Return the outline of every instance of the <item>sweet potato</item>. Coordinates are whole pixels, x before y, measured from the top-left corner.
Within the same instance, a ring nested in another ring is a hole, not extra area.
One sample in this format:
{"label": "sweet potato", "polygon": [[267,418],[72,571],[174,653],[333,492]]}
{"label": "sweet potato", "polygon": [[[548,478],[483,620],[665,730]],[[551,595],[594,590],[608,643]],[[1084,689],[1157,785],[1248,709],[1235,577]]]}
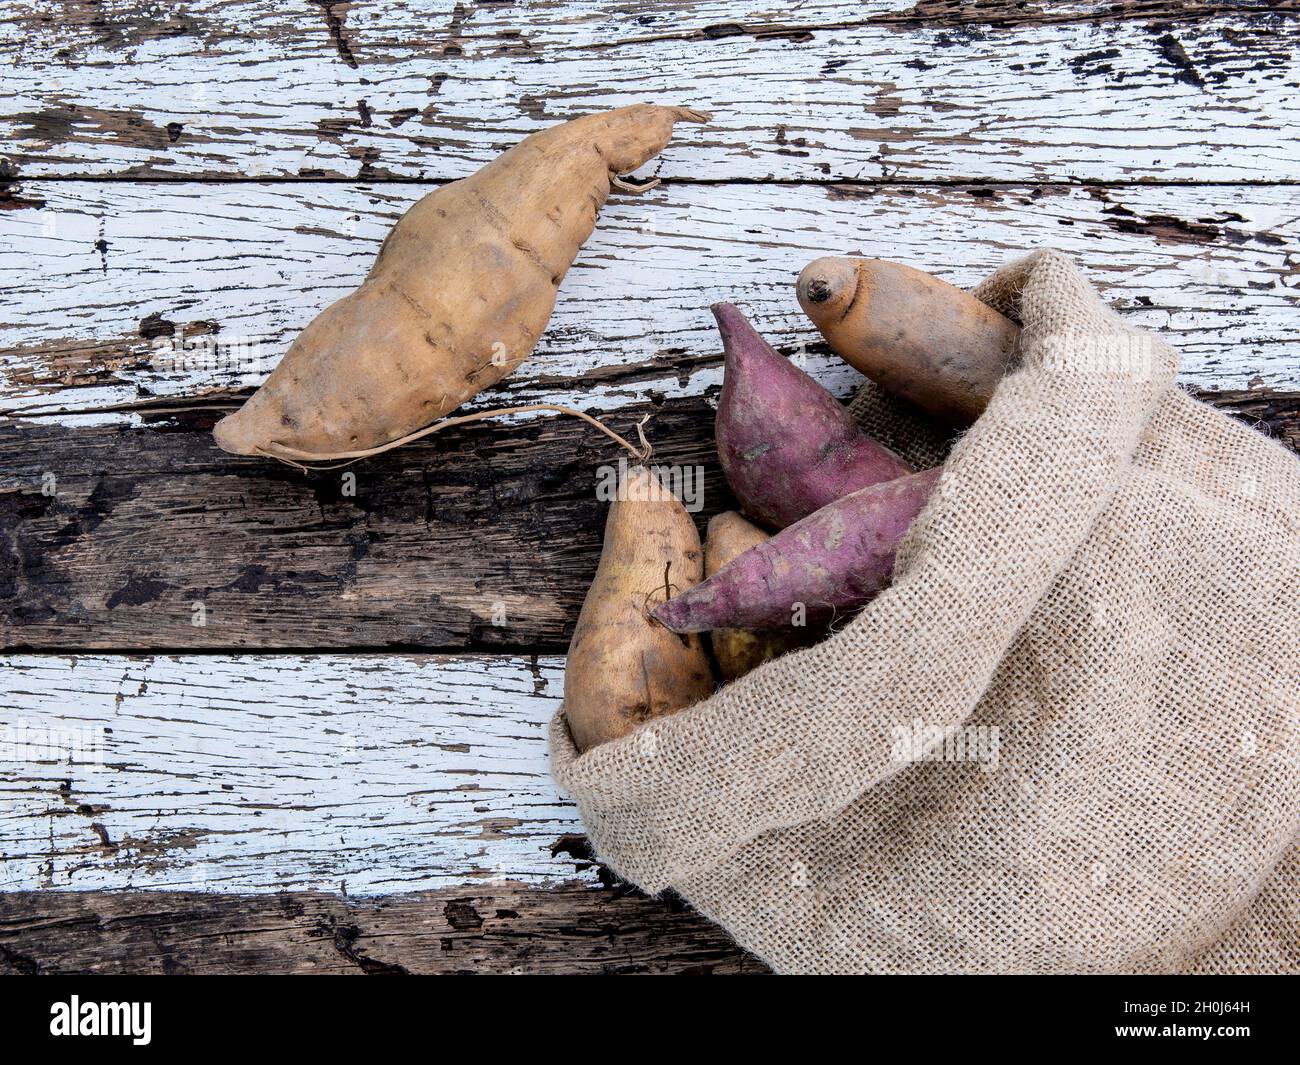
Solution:
{"label": "sweet potato", "polygon": [[913,268],[889,261],[829,257],[816,260],[803,270],[796,284],[797,300],[832,348],[844,360],[874,381],[948,424],[960,427],[971,424],[982,412],[995,387],[1016,356],[1020,329],[1011,321],[966,292]]}
{"label": "sweet potato", "polygon": [[450,411],[515,369],[531,352],[550,318],[559,284],[591,231],[612,186],[624,187],[617,176],[644,164],[666,145],[676,120],[705,121],[707,115],[684,108],[636,105],[565,122],[529,136],[471,176],[438,189],[412,206],[387,236],[363,285],[319,314],[297,338],[267,380],[240,410],[219,422],[213,432],[219,447],[236,454],[262,454],[303,461],[346,458],[399,441]]}
{"label": "sweet potato", "polygon": [[694,522],[684,507],[647,467],[639,466],[630,469],[609,511],[600,563],[579,615],[566,664],[563,710],[576,747],[581,751],[626,734],[647,720],[682,709],[708,697],[714,686],[707,658],[699,637],[675,635],[650,618],[651,611],[672,595],[693,589],[702,577],[702,550]]}
{"label": "sweet potato", "polygon": [[[723,680],[729,682],[749,672],[761,664],[807,644],[822,631],[817,628],[759,632],[730,628],[715,629],[709,634],[714,657]],[[704,547],[704,573],[706,580],[744,552],[768,540],[770,535],[734,511],[729,511],[717,515],[709,521]]]}
{"label": "sweet potato", "polygon": [[676,633],[688,633],[728,627],[756,630],[786,628],[801,607],[809,622],[826,622],[865,605],[890,582],[898,543],[926,502],[941,473],[937,468],[862,489],[839,499],[743,553],[698,586],[679,595],[654,611],[654,617]]}
{"label": "sweet potato", "polygon": [[777,529],[790,525],[836,499],[866,486],[906,475],[912,469],[889,449],[862,432],[841,402],[796,365],[773,350],[733,304],[719,302],[712,309],[723,339],[725,354],[724,379],[715,424],[718,452],[725,476],[746,515]]}

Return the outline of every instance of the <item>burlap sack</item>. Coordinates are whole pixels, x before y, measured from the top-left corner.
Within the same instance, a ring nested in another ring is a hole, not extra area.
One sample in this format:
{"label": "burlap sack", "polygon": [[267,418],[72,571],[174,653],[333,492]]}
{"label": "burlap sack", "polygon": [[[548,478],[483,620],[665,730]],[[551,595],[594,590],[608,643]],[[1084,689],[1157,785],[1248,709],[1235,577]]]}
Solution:
{"label": "burlap sack", "polygon": [[[578,804],[598,854],[613,869],[652,893],[671,887],[780,972],[1295,972],[1300,964],[1300,626],[1300,463],[1283,447],[1191,398],[1173,384],[1177,358],[1164,342],[1123,325],[1059,253],[1040,252],[995,274],[976,294],[1023,324],[1022,368],[1005,378],[984,415],[950,452],[940,489],[899,550],[894,585],[832,639],[763,667],[701,704],[577,757],[561,717],[551,727],[554,774]],[[937,438],[869,397],[854,404],[866,423],[918,454],[935,453]]]}

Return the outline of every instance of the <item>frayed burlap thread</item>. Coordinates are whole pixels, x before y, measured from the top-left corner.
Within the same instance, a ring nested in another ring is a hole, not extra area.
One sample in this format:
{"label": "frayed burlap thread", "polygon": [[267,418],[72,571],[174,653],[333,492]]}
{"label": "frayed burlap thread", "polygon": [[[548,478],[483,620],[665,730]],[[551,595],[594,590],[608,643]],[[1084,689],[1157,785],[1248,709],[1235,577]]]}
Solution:
{"label": "frayed burlap thread", "polygon": [[[579,756],[559,715],[551,728],[553,773],[577,804],[600,859],[652,894],[670,887],[780,972],[1001,973],[1295,972],[1300,966],[1300,620],[1300,462],[1282,446],[1195,400],[1173,385],[1178,360],[1162,340],[1124,325],[1061,254],[1045,250],[998,271],[975,294],[1023,324],[1021,366],[1002,381],[984,415],[953,446],[937,491],[900,548],[893,585],[846,627],[821,644],[770,663],[695,706]],[[865,425],[897,419],[887,436],[912,457],[941,454],[949,442],[870,389],[852,407]]]}

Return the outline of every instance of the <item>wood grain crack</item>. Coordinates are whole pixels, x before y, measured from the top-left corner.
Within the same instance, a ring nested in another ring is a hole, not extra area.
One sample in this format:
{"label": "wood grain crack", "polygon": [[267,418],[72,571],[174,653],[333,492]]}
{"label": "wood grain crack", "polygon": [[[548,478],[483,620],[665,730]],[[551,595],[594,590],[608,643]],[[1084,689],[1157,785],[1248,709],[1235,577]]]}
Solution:
{"label": "wood grain crack", "polygon": [[[358,65],[344,32],[344,20],[348,4],[338,3],[333,0],[311,0],[321,10],[330,36],[340,58],[352,69],[357,69]],[[336,9],[342,7],[345,14],[340,14]]]}

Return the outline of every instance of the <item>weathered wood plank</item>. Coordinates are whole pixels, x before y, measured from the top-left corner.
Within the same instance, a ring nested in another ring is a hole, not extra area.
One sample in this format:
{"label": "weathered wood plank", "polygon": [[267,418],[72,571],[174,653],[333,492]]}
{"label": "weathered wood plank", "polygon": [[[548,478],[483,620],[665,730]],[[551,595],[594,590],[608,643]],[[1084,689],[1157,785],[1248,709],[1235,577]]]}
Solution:
{"label": "weathered wood plank", "polygon": [[[673,396],[697,395],[719,382],[719,345],[707,306],[720,299],[740,301],[774,342],[789,349],[816,336],[792,298],[793,279],[806,262],[824,253],[851,253],[904,259],[966,286],[1021,252],[1051,244],[1076,257],[1113,303],[1137,324],[1162,330],[1183,354],[1186,381],[1205,387],[1300,387],[1300,214],[1291,188],[871,187],[677,185],[613,201],[562,287],[555,315],[535,355],[488,400],[554,400],[613,408],[639,398],[638,383]],[[260,382],[297,332],[319,311],[360,282],[392,221],[426,190],[392,183],[357,189],[324,184],[231,186],[48,182],[27,187],[34,204],[0,213],[0,412],[93,411],[243,389]],[[813,347],[808,368],[843,393],[857,376]],[[166,347],[177,329],[185,332],[190,348]]]}
{"label": "weathered wood plank", "polygon": [[831,24],[769,33],[734,32],[747,8],[710,33],[689,18],[687,37],[639,23],[632,7],[613,20],[615,44],[573,27],[601,24],[587,7],[557,9],[555,21],[493,31],[487,23],[516,18],[511,8],[432,5],[320,5],[290,9],[267,2],[176,10],[147,29],[138,4],[119,22],[93,23],[81,46],[62,41],[55,18],[48,35],[20,17],[2,27],[12,55],[0,108],[0,149],[22,177],[155,175],[457,178],[470,172],[527,132],[576,114],[650,98],[714,109],[714,124],[683,136],[654,167],[665,176],[823,181],[912,179],[1273,181],[1300,178],[1295,5],[1174,21],[1136,18],[954,24],[922,15],[877,19],[859,4],[822,5],[815,16]]}
{"label": "weathered wood plank", "polygon": [[[215,414],[205,411],[151,428],[0,427],[0,637],[7,646],[90,648],[278,647],[313,648],[361,647],[563,649],[598,556],[605,507],[595,496],[596,467],[619,457],[606,438],[568,417],[452,430],[349,470],[305,475],[279,464],[231,459],[213,447],[207,431]],[[730,502],[713,453],[710,408],[698,398],[665,405],[648,428],[663,461],[705,466],[705,517]],[[654,409],[649,403],[618,412],[612,424],[631,434],[633,420]],[[195,602],[204,603],[204,626],[190,623]]]}
{"label": "weathered wood plank", "polygon": [[147,0],[31,0],[0,11],[0,41],[29,57],[57,50],[63,60],[82,59],[91,48],[132,49],[147,41],[187,36],[209,48],[234,39],[314,42],[349,66],[366,55],[358,35],[369,45],[407,34],[416,25],[426,34],[437,32],[438,51],[499,48],[602,48],[663,38],[715,39],[868,23],[1013,26],[1038,23],[1138,19],[1187,20],[1225,14],[1296,10],[1296,0],[1010,0],[855,0],[805,0],[794,6],[773,5],[767,0],[704,0],[685,6],[672,0],[517,0],[466,4],[460,0],[358,0],[316,3],[308,7],[270,3],[266,0],[197,0],[190,2]]}
{"label": "weathered wood plank", "polygon": [[196,656],[135,658],[77,655],[9,657],[0,711],[0,892],[45,889],[184,889],[214,892],[326,891],[363,896],[476,884],[490,893],[502,882],[534,885],[597,878],[576,840],[582,830],[572,805],[559,795],[548,774],[545,734],[563,692],[563,659],[528,656],[415,657],[407,656]]}
{"label": "weathered wood plank", "polygon": [[649,899],[623,889],[570,884],[544,889],[507,884],[369,899],[310,893],[245,896],[171,892],[66,892],[0,893],[0,974],[487,974],[766,974],[764,963],[740,950],[722,931],[672,900]]}
{"label": "weathered wood plank", "polygon": [[[131,426],[67,427],[18,423],[0,427],[0,639],[5,647],[72,649],[289,648],[380,648],[563,651],[598,558],[605,510],[595,491],[597,467],[619,457],[606,439],[572,418],[463,426],[344,470],[306,475],[276,463],[227,456],[213,447],[207,432],[216,412],[201,410]],[[733,503],[716,463],[708,399],[696,397],[633,405],[611,412],[611,423],[628,434],[643,413],[655,413],[648,427],[659,462],[702,467],[702,522]],[[1300,394],[1210,393],[1206,397],[1296,445],[1300,440]],[[203,626],[192,624],[196,603],[203,604]]]}

